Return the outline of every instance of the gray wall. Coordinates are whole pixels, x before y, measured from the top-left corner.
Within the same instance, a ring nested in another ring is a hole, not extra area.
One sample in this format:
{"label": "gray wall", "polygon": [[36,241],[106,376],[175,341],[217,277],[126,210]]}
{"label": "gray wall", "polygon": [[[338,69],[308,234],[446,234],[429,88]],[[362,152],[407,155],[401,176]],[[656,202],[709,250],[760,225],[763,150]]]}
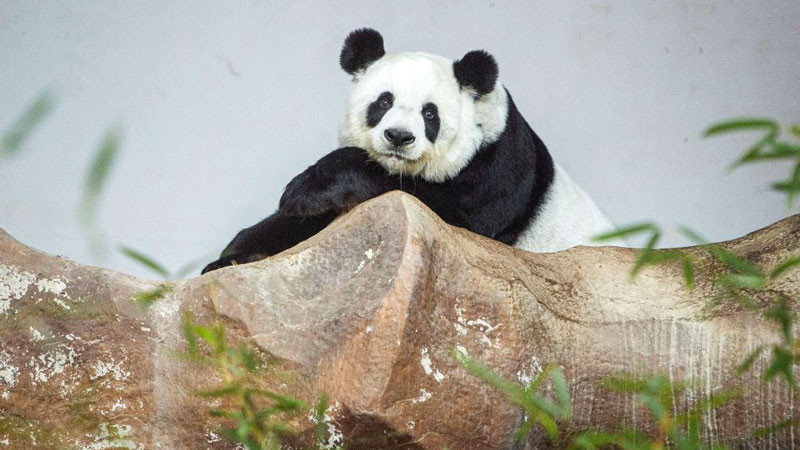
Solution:
{"label": "gray wall", "polygon": [[[372,25],[384,34],[387,50],[422,50],[455,58],[472,49],[485,48],[498,58],[502,78],[526,118],[548,145],[556,160],[589,192],[619,225],[642,219],[689,224],[712,239],[730,239],[786,216],[784,198],[768,191],[768,182],[787,175],[787,166],[751,167],[726,175],[726,167],[753,137],[743,136],[701,140],[700,133],[709,123],[739,115],[764,115],[787,122],[800,120],[800,8],[798,1],[556,2],[474,2],[450,1],[410,2],[215,2],[42,1],[0,1],[0,130],[10,124],[45,87],[57,94],[58,106],[15,160],[0,161],[0,226],[27,244],[70,258],[139,274],[147,273],[113,251],[93,256],[76,219],[83,176],[103,131],[116,123],[124,132],[123,150],[100,206],[99,224],[109,243],[122,242],[151,254],[173,269],[194,258],[211,259],[240,227],[249,226],[273,210],[283,187],[291,177],[336,146],[336,132],[350,82],[336,62],[342,40],[352,28]],[[666,235],[665,245],[687,243],[675,233]]]}

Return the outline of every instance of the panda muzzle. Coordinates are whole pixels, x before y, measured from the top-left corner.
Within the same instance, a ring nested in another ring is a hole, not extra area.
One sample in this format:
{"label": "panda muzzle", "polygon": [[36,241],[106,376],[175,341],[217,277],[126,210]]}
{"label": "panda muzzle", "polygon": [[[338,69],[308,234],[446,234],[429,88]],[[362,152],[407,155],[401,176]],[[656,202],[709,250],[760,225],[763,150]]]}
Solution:
{"label": "panda muzzle", "polygon": [[397,128],[389,128],[384,131],[384,135],[389,142],[396,147],[403,147],[409,145],[415,141],[415,138],[413,134],[406,130],[401,129]]}

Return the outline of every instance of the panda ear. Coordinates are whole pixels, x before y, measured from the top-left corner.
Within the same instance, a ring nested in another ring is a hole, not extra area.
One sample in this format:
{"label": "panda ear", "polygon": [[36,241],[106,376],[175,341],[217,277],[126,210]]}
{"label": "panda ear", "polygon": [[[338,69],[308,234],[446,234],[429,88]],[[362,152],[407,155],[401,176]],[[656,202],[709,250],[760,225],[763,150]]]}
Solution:
{"label": "panda ear", "polygon": [[470,88],[474,90],[477,96],[481,96],[489,93],[493,91],[498,77],[498,67],[496,61],[488,52],[481,50],[475,50],[467,53],[464,57],[454,62],[453,67],[455,77],[461,86]]}
{"label": "panda ear", "polygon": [[381,58],[385,53],[382,36],[376,30],[368,28],[361,28],[351,32],[345,40],[343,47],[340,54],[340,64],[344,71],[352,75],[359,71],[363,70],[373,62]]}

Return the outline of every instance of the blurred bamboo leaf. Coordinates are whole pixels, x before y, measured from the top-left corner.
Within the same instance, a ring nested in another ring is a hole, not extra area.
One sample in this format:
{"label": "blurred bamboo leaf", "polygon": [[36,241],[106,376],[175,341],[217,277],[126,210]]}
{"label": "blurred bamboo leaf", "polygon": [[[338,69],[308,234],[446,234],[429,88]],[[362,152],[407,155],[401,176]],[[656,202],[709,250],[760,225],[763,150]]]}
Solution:
{"label": "blurred bamboo leaf", "polygon": [[780,181],[772,184],[773,189],[781,192],[785,192],[787,196],[787,207],[792,208],[798,193],[800,193],[800,157],[798,157],[798,162],[795,167],[791,176],[787,181]]}
{"label": "blurred bamboo leaf", "polygon": [[315,439],[318,444],[324,443],[327,438],[327,433],[325,420],[329,402],[327,396],[322,394],[315,405],[312,413],[313,415],[314,429]]}
{"label": "blurred bamboo leaf", "polygon": [[759,346],[749,354],[746,358],[736,369],[737,374],[740,375],[750,370],[752,366],[758,358],[763,352],[764,349],[763,346]]}
{"label": "blurred bamboo leaf", "polygon": [[695,279],[695,272],[694,263],[691,257],[684,254],[684,258],[682,261],[682,272],[684,281],[687,287],[690,291],[693,290]]}
{"label": "blurred bamboo leaf", "polygon": [[28,108],[3,135],[2,139],[0,139],[0,159],[15,156],[22,147],[26,140],[52,111],[55,105],[55,97],[50,91],[43,91]]}
{"label": "blurred bamboo leaf", "polygon": [[[712,136],[729,132],[753,130],[762,130],[765,134],[740,157],[731,165],[731,171],[744,164],[768,161],[784,160],[788,159],[796,161],[793,173],[787,180],[777,182],[772,185],[773,189],[787,194],[787,208],[793,208],[795,200],[800,191],[800,145],[778,140],[780,132],[780,126],[774,121],[766,119],[742,119],[724,122],[714,125],[704,132],[704,136]],[[800,126],[793,124],[787,127],[790,135],[800,139]]]}
{"label": "blurred bamboo leaf", "polygon": [[[225,340],[225,326],[218,320],[206,326],[195,322],[188,313],[183,316],[183,325],[186,349],[182,359],[213,368],[222,382],[212,388],[195,392],[196,396],[214,399],[223,404],[233,403],[229,409],[213,409],[209,416],[227,419],[218,432],[227,439],[252,450],[281,449],[281,438],[294,432],[289,420],[295,419],[308,409],[307,405],[298,399],[276,392],[261,389],[259,385],[263,380],[258,373],[260,367],[258,355],[243,342],[237,347],[231,347]],[[325,423],[327,408],[327,399],[323,397],[312,412],[320,419],[316,431],[318,442],[326,437]]]}
{"label": "blurred bamboo leaf", "polygon": [[[727,250],[718,244],[708,244],[706,239],[702,237],[697,233],[685,226],[679,226],[679,231],[713,256],[718,261],[724,264],[733,270],[740,273],[736,275],[742,279],[734,278],[735,283],[749,284],[756,285],[765,283],[765,276],[757,266],[747,259],[739,256]],[[740,277],[744,275],[749,277]]]}
{"label": "blurred bamboo leaf", "polygon": [[784,341],[784,345],[791,347],[793,343],[792,335],[793,311],[788,306],[786,296],[781,295],[779,299],[778,303],[764,313],[764,317],[776,323],[780,326],[781,331]]}
{"label": "blurred bamboo leaf", "polygon": [[793,367],[795,358],[792,352],[785,348],[778,346],[774,346],[772,361],[765,371],[764,376],[765,380],[769,380],[774,377],[779,375],[782,376],[793,390],[797,388],[794,376]]}
{"label": "blurred bamboo leaf", "polygon": [[776,424],[756,430],[753,435],[756,437],[764,437],[790,427],[798,423],[799,418],[795,417],[792,417]]}
{"label": "blurred bamboo leaf", "polygon": [[139,263],[153,272],[164,278],[169,278],[169,271],[160,264],[150,257],[138,251],[124,245],[120,245],[119,248],[120,252],[129,258]]}
{"label": "blurred bamboo leaf", "polygon": [[599,242],[618,238],[622,238],[645,232],[659,232],[659,230],[651,221],[646,223],[635,224],[630,226],[618,228],[609,232],[592,237],[592,240]]}
{"label": "blurred bamboo leaf", "polygon": [[641,378],[628,374],[622,374],[604,379],[604,386],[613,391],[635,394],[636,402],[646,407],[654,428],[649,436],[635,430],[625,429],[619,432],[609,432],[598,430],[585,432],[577,436],[570,448],[581,449],[607,448],[609,444],[624,449],[644,449],[651,450],[667,448],[673,448],[681,450],[699,450],[713,448],[725,448],[721,446],[710,447],[702,441],[703,422],[701,416],[702,412],[720,407],[739,395],[738,391],[715,392],[680,413],[676,413],[675,399],[679,397],[679,393],[687,389],[688,384],[680,381],[674,382],[666,375],[655,375]]}
{"label": "blurred bamboo leaf", "polygon": [[121,137],[118,129],[113,128],[106,132],[100,146],[96,152],[85,180],[82,200],[81,203],[81,223],[87,227],[92,225],[95,217],[97,202],[107,179],[111,168],[117,157],[120,145]]}
{"label": "blurred bamboo leaf", "polygon": [[784,273],[796,266],[800,265],[800,256],[796,256],[785,260],[781,263],[774,269],[771,271],[770,276],[771,279],[776,279]]}
{"label": "blurred bamboo leaf", "polygon": [[159,300],[172,291],[172,287],[169,285],[161,285],[153,289],[143,291],[134,295],[133,299],[139,306],[142,310],[149,308],[154,303]]}
{"label": "blurred bamboo leaf", "polygon": [[759,275],[745,274],[729,274],[723,276],[723,279],[731,286],[738,288],[760,290],[766,286],[766,282],[763,276]]}
{"label": "blurred bamboo leaf", "polygon": [[703,137],[709,137],[725,133],[755,130],[764,130],[770,133],[776,133],[779,131],[779,127],[775,121],[769,119],[753,118],[747,118],[743,119],[737,119],[721,122],[711,126],[703,132]]}
{"label": "blurred bamboo leaf", "polygon": [[661,236],[661,232],[657,230],[652,233],[644,248],[641,249],[632,269],[630,275],[632,278],[636,276],[641,269],[646,265],[650,264],[654,264],[658,256],[654,251],[654,249],[658,242]]}
{"label": "blurred bamboo leaf", "polygon": [[[537,422],[545,430],[551,442],[556,443],[559,439],[559,434],[557,422],[567,420],[571,415],[571,403],[566,381],[560,369],[554,365],[549,365],[536,375],[527,388],[521,386],[504,378],[489,368],[477,362],[461,351],[456,349],[453,354],[454,359],[471,374],[481,379],[507,395],[510,402],[523,408],[526,413],[526,419],[515,434],[517,441],[522,440]],[[556,402],[540,394],[536,391],[546,380],[550,380]]]}
{"label": "blurred bamboo leaf", "polygon": [[182,279],[187,275],[193,272],[201,264],[200,260],[194,260],[187,263],[176,270],[170,277],[174,279]]}

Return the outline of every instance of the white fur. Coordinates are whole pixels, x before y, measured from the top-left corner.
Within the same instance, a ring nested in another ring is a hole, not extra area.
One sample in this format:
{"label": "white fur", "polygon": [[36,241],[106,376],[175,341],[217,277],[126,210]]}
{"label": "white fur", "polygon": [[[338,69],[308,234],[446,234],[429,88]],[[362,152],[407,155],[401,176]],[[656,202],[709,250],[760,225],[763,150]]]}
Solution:
{"label": "white fur", "polygon": [[555,171],[553,181],[535,219],[520,236],[515,246],[532,252],[553,252],[563,250],[578,245],[611,245],[626,246],[622,240],[612,242],[594,243],[591,238],[605,232],[611,231],[614,227],[612,223],[582,188],[575,183],[559,165],[555,163]]}
{"label": "white fur", "polygon": [[[354,77],[354,84],[340,130],[340,145],[362,147],[390,173],[421,177],[432,182],[442,182],[457,175],[469,162],[481,144],[494,142],[504,130],[508,108],[506,91],[498,81],[493,91],[475,100],[472,91],[460,87],[454,76],[453,61],[436,55],[412,52],[386,54]],[[561,250],[580,244],[592,245],[591,237],[613,229],[612,224],[595,203],[557,164],[554,179],[535,219],[520,236],[516,247],[535,252],[549,252]],[[384,130],[397,127],[411,131],[417,139],[406,150],[406,159],[396,158],[384,136]],[[395,102],[376,127],[370,128],[366,123],[367,108],[382,92],[391,91]],[[425,138],[421,109],[428,102],[436,103],[441,123],[437,138],[433,144]],[[611,245],[625,245],[620,241]]]}

